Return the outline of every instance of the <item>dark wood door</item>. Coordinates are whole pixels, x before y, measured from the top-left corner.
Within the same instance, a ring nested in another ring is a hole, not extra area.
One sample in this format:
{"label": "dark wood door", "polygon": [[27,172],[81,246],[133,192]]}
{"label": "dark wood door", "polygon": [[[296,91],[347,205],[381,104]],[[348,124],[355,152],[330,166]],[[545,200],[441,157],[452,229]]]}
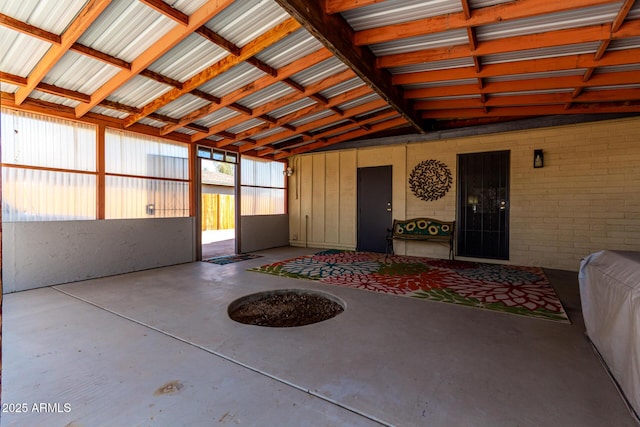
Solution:
{"label": "dark wood door", "polygon": [[391,228],[392,218],[391,204],[392,198],[392,166],[358,168],[357,181],[357,207],[358,211],[357,218],[357,250],[383,253],[386,249],[386,240],[387,228]]}
{"label": "dark wood door", "polygon": [[457,253],[461,256],[498,259],[509,259],[509,234],[508,230],[509,216],[509,195],[510,151],[505,151],[458,155],[458,218],[456,226],[457,242]]}

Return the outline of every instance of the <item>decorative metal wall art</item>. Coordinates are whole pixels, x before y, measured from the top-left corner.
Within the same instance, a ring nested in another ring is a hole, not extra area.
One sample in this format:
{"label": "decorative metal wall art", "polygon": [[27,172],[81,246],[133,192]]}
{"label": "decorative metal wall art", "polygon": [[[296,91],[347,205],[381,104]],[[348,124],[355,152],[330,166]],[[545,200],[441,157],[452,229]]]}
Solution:
{"label": "decorative metal wall art", "polygon": [[424,201],[431,201],[436,200],[444,196],[448,191],[452,184],[452,174],[448,167],[442,162],[435,160],[427,160],[418,164],[411,172],[409,178],[409,183],[411,190],[415,196]]}

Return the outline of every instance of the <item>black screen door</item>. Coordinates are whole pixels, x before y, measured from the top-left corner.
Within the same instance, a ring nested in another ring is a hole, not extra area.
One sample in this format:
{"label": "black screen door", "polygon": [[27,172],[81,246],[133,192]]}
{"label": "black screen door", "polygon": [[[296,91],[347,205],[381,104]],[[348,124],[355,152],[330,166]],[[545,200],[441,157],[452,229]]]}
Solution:
{"label": "black screen door", "polygon": [[392,166],[382,166],[378,167],[372,167],[358,168],[357,181],[357,207],[358,211],[357,220],[357,251],[364,251],[384,253],[386,249],[386,240],[387,228],[391,228],[392,216],[391,208],[392,192]]}
{"label": "black screen door", "polygon": [[458,220],[456,225],[457,243],[457,253],[461,256],[498,259],[509,259],[509,235],[508,231],[509,215],[509,191],[510,151],[505,151],[458,155]]}

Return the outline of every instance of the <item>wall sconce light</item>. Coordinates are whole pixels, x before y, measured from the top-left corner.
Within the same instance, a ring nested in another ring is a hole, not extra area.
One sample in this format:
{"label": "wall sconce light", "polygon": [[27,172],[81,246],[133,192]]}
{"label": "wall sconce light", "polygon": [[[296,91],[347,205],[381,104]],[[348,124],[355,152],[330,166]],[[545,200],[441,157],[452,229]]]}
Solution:
{"label": "wall sconce light", "polygon": [[534,150],[534,159],[533,164],[534,168],[542,168],[544,165],[544,157],[543,150],[541,149],[538,149]]}
{"label": "wall sconce light", "polygon": [[291,167],[287,167],[284,171],[283,169],[283,176],[284,174],[287,178],[288,177],[292,176],[293,172],[293,169]]}

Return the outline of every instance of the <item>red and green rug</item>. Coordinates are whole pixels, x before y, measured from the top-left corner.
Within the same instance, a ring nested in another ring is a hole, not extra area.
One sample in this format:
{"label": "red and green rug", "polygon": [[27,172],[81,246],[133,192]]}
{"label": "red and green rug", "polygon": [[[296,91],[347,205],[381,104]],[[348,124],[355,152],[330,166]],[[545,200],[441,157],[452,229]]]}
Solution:
{"label": "red and green rug", "polygon": [[385,259],[385,254],[331,250],[278,262],[248,270],[293,278],[316,280],[323,283],[350,287],[371,291],[451,303],[520,315],[570,323],[565,311],[549,281],[541,268],[436,259],[394,255]]}

